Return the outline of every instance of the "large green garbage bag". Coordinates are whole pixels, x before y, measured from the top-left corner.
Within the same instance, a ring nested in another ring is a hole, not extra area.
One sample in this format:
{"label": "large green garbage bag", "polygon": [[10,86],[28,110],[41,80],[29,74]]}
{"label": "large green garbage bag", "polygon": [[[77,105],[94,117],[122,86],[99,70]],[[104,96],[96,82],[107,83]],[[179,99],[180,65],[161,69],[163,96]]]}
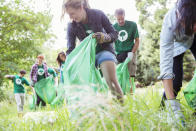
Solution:
{"label": "large green garbage bag", "polygon": [[196,110],[196,69],[194,75],[194,76],[190,82],[189,82],[187,86],[184,90],[183,93],[184,91],[184,95],[186,100],[190,107],[191,107]]}
{"label": "large green garbage bag", "polygon": [[54,86],[54,81],[52,77],[48,77],[46,78],[41,80],[35,84],[35,88],[34,88],[37,95],[45,102],[49,104],[51,104],[51,103],[56,97],[56,90]]}
{"label": "large green garbage bag", "polygon": [[56,107],[63,104],[64,103],[65,95],[65,90],[63,86],[63,84],[61,84],[57,87],[54,86],[54,81],[52,77],[49,77],[40,81],[36,84],[34,89],[35,89],[34,95],[30,96],[29,103],[29,107],[31,110],[36,109],[37,96],[38,94],[40,98],[45,102],[46,102],[46,103],[51,105],[51,107]]}
{"label": "large green garbage bag", "polygon": [[128,56],[125,61],[123,63],[119,64],[118,64],[116,72],[117,72],[117,75],[119,83],[122,89],[124,94],[130,93],[130,88],[131,86],[129,80],[130,77],[128,69],[128,64],[131,60]]}
{"label": "large green garbage bag", "polygon": [[96,69],[95,64],[95,59],[96,51],[95,53],[96,43],[96,39],[94,38],[92,38],[92,34],[91,34],[81,42],[79,46],[72,51],[68,56],[65,62],[64,69],[63,68],[64,80],[64,85],[68,86],[71,85],[87,85],[91,87],[96,91],[107,91],[108,88],[101,77],[101,76],[100,72]]}
{"label": "large green garbage bag", "polygon": [[51,103],[51,106],[56,107],[54,106],[62,105],[64,103],[65,95],[65,89],[63,84],[61,84],[57,87],[55,87],[55,88],[57,95],[53,100]]}
{"label": "large green garbage bag", "polygon": [[34,94],[30,96],[29,101],[29,108],[32,110],[36,109],[37,96],[36,96],[35,92],[32,93]]}

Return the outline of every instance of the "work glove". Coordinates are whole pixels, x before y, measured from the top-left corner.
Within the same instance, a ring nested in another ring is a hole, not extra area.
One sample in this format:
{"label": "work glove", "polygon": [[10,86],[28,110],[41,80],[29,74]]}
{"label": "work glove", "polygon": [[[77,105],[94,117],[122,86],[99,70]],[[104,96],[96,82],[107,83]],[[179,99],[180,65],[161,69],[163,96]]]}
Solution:
{"label": "work glove", "polygon": [[131,61],[133,58],[133,53],[132,52],[128,52],[127,59],[128,57]]}
{"label": "work glove", "polygon": [[166,100],[165,103],[166,108],[168,111],[168,116],[167,114],[168,118],[168,121],[173,123],[173,121],[176,126],[180,124],[183,126],[185,126],[185,124],[184,119],[185,119],[183,114],[181,110],[179,100],[173,99],[169,100]]}
{"label": "work glove", "polygon": [[102,32],[96,32],[98,33],[94,33],[92,37],[95,38],[96,38],[97,42],[97,43],[101,44],[109,42],[111,42],[111,38],[110,35],[107,34]]}

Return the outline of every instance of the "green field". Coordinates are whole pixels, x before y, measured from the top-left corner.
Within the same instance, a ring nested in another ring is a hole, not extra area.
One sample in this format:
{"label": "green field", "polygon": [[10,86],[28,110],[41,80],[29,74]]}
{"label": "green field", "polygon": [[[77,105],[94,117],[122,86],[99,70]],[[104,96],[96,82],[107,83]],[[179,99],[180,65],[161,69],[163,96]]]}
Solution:
{"label": "green field", "polygon": [[88,131],[86,130],[93,131],[132,131],[130,130],[139,131],[154,131],[159,130],[164,131],[177,130],[189,130],[196,131],[196,118],[194,118],[192,114],[193,112],[187,104],[181,91],[177,99],[180,99],[183,111],[185,116],[186,126],[185,128],[179,126],[178,129],[175,128],[174,123],[168,123],[167,118],[167,110],[161,110],[159,107],[163,90],[160,83],[153,86],[146,88],[141,88],[137,89],[134,95],[125,96],[125,101],[124,105],[120,105],[112,100],[111,96],[107,96],[100,94],[95,95],[89,91],[87,92],[79,92],[73,93],[73,96],[77,96],[79,99],[74,103],[67,105],[65,104],[61,107],[55,108],[57,109],[52,109],[49,105],[45,108],[39,109],[35,111],[30,111],[28,107],[28,100],[26,101],[25,108],[25,116],[22,118],[18,118],[16,109],[16,105],[14,100],[10,92],[10,100],[5,100],[0,103],[0,130],[7,130],[9,131],[16,130],[20,131],[25,130],[25,131],[32,130],[39,131],[43,130],[48,131],[59,131],[63,130],[72,131]]}

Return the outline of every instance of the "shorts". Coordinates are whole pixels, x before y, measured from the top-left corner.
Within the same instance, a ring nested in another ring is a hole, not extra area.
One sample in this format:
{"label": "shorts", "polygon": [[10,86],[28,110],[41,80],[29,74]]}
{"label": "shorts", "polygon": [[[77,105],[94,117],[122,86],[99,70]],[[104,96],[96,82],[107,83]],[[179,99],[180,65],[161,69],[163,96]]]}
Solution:
{"label": "shorts", "polygon": [[96,67],[100,65],[102,62],[107,61],[112,61],[116,63],[117,62],[116,57],[114,54],[109,51],[103,50],[105,51],[102,51],[97,54],[96,53],[95,62]]}

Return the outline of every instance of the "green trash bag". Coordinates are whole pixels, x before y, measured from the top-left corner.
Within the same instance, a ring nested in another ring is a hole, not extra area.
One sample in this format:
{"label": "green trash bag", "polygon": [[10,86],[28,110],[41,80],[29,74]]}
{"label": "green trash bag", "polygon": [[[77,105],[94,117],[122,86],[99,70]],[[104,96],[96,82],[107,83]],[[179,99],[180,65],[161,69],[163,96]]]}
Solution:
{"label": "green trash bag", "polygon": [[49,104],[53,103],[52,102],[56,97],[56,90],[54,86],[54,81],[52,77],[48,77],[46,78],[41,80],[35,84],[35,88],[34,88],[37,95],[45,102]]}
{"label": "green trash bag", "polygon": [[194,109],[195,111],[196,109],[196,69],[194,75],[194,76],[190,82],[189,82],[187,86],[184,90],[183,93],[184,91],[184,95],[186,100],[190,107]]}
{"label": "green trash bag", "polygon": [[130,77],[128,69],[128,64],[131,60],[131,59],[127,57],[125,61],[122,63],[117,65],[117,70],[116,70],[119,83],[122,89],[124,94],[130,93],[130,88],[132,87],[133,89],[133,93],[135,90],[135,86],[134,79],[131,80],[131,85],[129,80],[130,78]]}
{"label": "green trash bag", "polygon": [[63,86],[63,84],[60,84],[59,86],[55,88],[57,95],[51,103],[51,106],[56,107],[54,106],[62,105],[64,103],[65,95],[65,90]]}
{"label": "green trash bag", "polygon": [[32,93],[34,94],[30,96],[29,101],[29,108],[32,110],[36,109],[36,107],[37,97],[35,93]]}
{"label": "green trash bag", "polygon": [[96,69],[95,64],[95,59],[96,51],[95,53],[96,43],[96,39],[94,38],[92,38],[92,34],[91,34],[81,42],[79,46],[72,51],[68,56],[65,62],[63,72],[64,78],[64,85],[68,86],[71,85],[87,85],[91,87],[96,91],[107,91],[108,89],[106,85],[102,79],[101,76],[100,72]]}

